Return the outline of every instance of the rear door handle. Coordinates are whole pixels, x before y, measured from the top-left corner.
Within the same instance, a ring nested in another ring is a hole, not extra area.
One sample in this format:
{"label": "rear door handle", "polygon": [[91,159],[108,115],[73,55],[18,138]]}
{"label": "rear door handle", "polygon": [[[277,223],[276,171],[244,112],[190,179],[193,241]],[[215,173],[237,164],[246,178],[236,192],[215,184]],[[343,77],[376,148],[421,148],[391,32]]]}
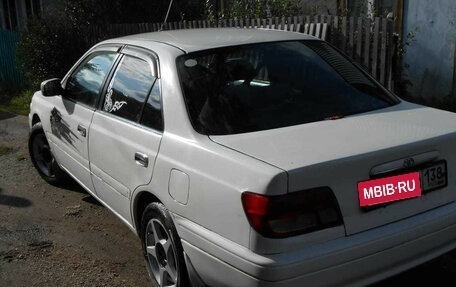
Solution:
{"label": "rear door handle", "polygon": [[80,124],[78,124],[77,129],[77,131],[82,135],[80,136],[86,137],[86,128]]}
{"label": "rear door handle", "polygon": [[134,158],[136,163],[141,166],[147,168],[148,166],[149,160],[147,155],[143,153],[139,152],[136,152]]}

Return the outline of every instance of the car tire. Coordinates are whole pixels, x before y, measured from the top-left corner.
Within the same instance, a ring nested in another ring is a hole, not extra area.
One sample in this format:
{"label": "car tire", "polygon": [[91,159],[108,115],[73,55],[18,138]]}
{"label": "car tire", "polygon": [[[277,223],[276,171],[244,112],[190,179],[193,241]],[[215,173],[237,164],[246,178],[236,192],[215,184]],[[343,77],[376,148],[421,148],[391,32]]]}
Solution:
{"label": "car tire", "polygon": [[183,248],[175,227],[168,211],[162,203],[151,203],[146,208],[143,214],[141,224],[141,238],[143,253],[145,258],[148,271],[150,276],[157,286],[174,286],[183,287],[189,285],[188,277],[183,254]]}
{"label": "car tire", "polygon": [[30,133],[29,140],[28,144],[30,157],[33,164],[36,169],[41,177],[49,183],[57,185],[58,184],[62,184],[67,178],[66,174],[60,167],[56,161],[53,155],[48,142],[41,123],[37,123],[33,125]]}

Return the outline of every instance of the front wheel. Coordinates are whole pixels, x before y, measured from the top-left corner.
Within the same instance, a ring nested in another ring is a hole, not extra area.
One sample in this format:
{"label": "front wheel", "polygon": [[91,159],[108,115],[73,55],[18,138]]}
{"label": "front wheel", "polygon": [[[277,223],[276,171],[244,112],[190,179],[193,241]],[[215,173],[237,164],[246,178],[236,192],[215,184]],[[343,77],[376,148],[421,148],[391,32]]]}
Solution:
{"label": "front wheel", "polygon": [[141,239],[143,251],[150,276],[156,283],[160,287],[170,286],[181,287],[188,286],[188,278],[183,255],[183,249],[178,235],[169,213],[165,207],[159,203],[151,203],[146,208],[143,214],[141,224]]}
{"label": "front wheel", "polygon": [[32,127],[31,131],[28,144],[29,144],[29,153],[33,164],[42,178],[48,182],[52,184],[58,184],[62,183],[65,179],[65,174],[63,170],[61,170],[58,164],[55,160],[44,132],[41,123],[37,123]]}

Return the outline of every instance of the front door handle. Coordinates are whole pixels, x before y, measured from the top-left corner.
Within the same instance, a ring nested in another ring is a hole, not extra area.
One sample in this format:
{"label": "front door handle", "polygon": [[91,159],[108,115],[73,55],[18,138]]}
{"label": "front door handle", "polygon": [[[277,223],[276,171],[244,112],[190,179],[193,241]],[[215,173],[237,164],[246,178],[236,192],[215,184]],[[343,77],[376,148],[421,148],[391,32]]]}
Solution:
{"label": "front door handle", "polygon": [[143,153],[139,152],[136,152],[134,158],[136,163],[141,166],[147,168],[148,166],[149,160],[147,155]]}
{"label": "front door handle", "polygon": [[80,124],[78,124],[77,129],[77,131],[82,135],[80,136],[86,137],[86,128]]}

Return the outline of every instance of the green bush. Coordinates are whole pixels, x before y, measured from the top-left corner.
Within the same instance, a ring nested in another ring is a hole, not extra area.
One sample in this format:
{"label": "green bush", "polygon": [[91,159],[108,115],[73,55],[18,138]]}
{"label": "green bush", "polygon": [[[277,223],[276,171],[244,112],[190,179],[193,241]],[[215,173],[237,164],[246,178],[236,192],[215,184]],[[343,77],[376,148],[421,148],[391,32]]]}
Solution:
{"label": "green bush", "polygon": [[[158,22],[162,21],[166,11],[168,2],[137,0],[133,6],[129,0],[60,0],[52,10],[46,10],[41,18],[29,21],[28,30],[21,34],[18,50],[18,57],[22,67],[26,72],[26,76],[34,85],[46,79],[57,77],[61,78],[91,45],[90,38],[92,25],[100,27],[108,23],[135,22]],[[191,9],[190,3],[195,3],[191,1],[175,1],[173,12],[175,18],[176,11],[190,15],[195,15],[199,9]],[[170,17],[170,21],[178,20]]]}
{"label": "green bush", "polygon": [[26,78],[35,84],[49,78],[57,77],[61,78],[71,66],[82,54],[86,50],[87,46],[82,29],[72,24],[70,18],[66,17],[64,12],[59,12],[46,15],[43,19],[34,19],[30,21],[27,32],[21,33],[18,49],[18,58],[22,67],[26,72]]}
{"label": "green bush", "polygon": [[112,18],[119,13],[119,4],[121,0],[62,0],[56,2],[56,6],[51,10],[46,10],[41,18],[36,18],[29,21],[28,26],[28,30],[21,33],[18,49],[18,58],[21,65],[25,72],[28,80],[35,85],[46,79],[57,77],[61,79],[81,55],[90,48],[89,38],[91,25],[102,25],[108,23]]}
{"label": "green bush", "polygon": [[11,112],[18,114],[24,115],[28,115],[28,114],[30,110],[30,105],[31,99],[35,91],[36,90],[30,89],[28,89],[23,91],[19,94],[11,99],[7,107],[7,109]]}
{"label": "green bush", "polygon": [[16,90],[9,93],[6,93],[0,89],[0,109],[8,111],[12,113],[26,115],[29,113],[29,107],[31,99],[35,90],[31,89],[24,90],[20,92]]}
{"label": "green bush", "polygon": [[217,14],[215,10],[214,0],[205,0],[204,3],[205,18],[213,22],[216,18],[223,19],[232,19],[230,18],[244,19],[248,18],[251,19],[277,17],[281,17],[295,15],[299,15],[303,13],[303,6],[300,0],[242,0],[230,1],[228,8],[222,11]]}
{"label": "green bush", "polygon": [[[92,25],[100,27],[108,23],[137,22],[161,22],[168,6],[167,2],[144,0],[135,1],[135,6],[129,0],[58,0],[52,10],[44,11],[42,17],[28,20],[28,30],[21,32],[17,51],[18,61],[25,73],[25,82],[19,87],[11,87],[4,83],[0,82],[0,106],[13,112],[28,113],[28,107],[31,96],[43,80],[54,78],[61,78],[92,44],[89,39]],[[169,21],[176,21],[180,15],[195,16],[199,10],[195,8],[195,0],[187,1],[180,0],[174,3],[175,8],[171,11]]]}

